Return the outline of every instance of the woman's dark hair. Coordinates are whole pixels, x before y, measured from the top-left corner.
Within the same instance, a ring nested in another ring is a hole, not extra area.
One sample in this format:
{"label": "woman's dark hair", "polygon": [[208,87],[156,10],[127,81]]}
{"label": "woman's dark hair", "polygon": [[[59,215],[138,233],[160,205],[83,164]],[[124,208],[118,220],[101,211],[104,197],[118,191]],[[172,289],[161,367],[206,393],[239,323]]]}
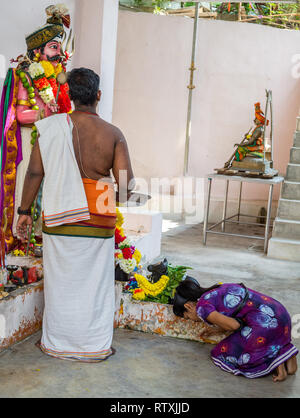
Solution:
{"label": "woman's dark hair", "polygon": [[70,99],[84,105],[92,105],[96,102],[97,98],[97,94],[99,90],[100,81],[100,77],[93,71],[89,69],[85,68],[78,68],[71,71],[68,76],[68,81],[70,92]]}
{"label": "woman's dark hair", "polygon": [[219,287],[221,285],[214,285],[208,288],[202,288],[199,284],[197,280],[191,277],[187,276],[186,279],[181,282],[176,289],[176,292],[174,297],[173,306],[173,311],[176,316],[183,317],[186,310],[184,306],[189,300],[194,302],[198,300],[203,294],[209,291]]}

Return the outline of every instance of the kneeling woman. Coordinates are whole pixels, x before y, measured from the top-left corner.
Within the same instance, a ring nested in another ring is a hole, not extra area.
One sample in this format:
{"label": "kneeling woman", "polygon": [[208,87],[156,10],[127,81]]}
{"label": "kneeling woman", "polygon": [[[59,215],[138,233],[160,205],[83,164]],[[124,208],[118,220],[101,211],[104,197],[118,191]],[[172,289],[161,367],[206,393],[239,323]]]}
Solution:
{"label": "kneeling woman", "polygon": [[209,288],[202,288],[195,279],[188,277],[177,287],[174,302],[173,310],[175,315],[196,321],[203,320],[208,323],[217,325],[225,330],[234,332],[215,346],[211,352],[212,359],[215,365],[228,372],[250,378],[260,377],[274,372],[273,381],[284,381],[288,375],[295,374],[297,369],[297,362],[296,357],[298,350],[291,342],[291,318],[284,306],[273,298],[247,288],[242,284],[229,284],[216,285]]}

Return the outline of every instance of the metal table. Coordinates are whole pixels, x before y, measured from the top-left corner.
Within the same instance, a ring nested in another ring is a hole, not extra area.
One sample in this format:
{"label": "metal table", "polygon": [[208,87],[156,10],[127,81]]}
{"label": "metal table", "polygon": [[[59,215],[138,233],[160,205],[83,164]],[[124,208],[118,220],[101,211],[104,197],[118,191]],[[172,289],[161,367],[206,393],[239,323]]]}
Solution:
{"label": "metal table", "polygon": [[[273,190],[274,185],[281,185],[285,178],[281,176],[276,176],[270,179],[257,178],[233,175],[227,175],[214,173],[206,176],[208,179],[208,190],[206,204],[203,233],[203,244],[206,245],[207,235],[208,233],[242,237],[247,238],[264,240],[264,253],[267,253],[270,226]],[[225,227],[226,223],[231,223],[249,225],[259,225],[258,223],[250,222],[241,222],[240,217],[253,217],[257,218],[258,216],[242,214],[240,212],[242,192],[242,186],[243,182],[255,183],[259,185],[261,184],[265,184],[269,185],[269,191],[267,211],[264,236],[259,236],[231,233],[225,232]],[[208,226],[209,213],[212,183],[213,179],[225,180],[225,193],[223,207],[223,216],[221,220],[209,227]],[[229,181],[236,181],[240,182],[240,186],[238,202],[238,210],[236,214],[226,218],[228,197]],[[221,231],[213,231],[214,228],[220,225],[221,223]],[[237,221],[233,219],[237,217]]]}

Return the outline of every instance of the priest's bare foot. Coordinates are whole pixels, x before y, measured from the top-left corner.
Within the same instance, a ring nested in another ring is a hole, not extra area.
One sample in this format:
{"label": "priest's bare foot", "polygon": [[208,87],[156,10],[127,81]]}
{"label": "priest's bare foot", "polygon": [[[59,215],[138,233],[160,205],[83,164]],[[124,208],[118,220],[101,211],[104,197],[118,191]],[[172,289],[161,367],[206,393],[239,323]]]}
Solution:
{"label": "priest's bare foot", "polygon": [[273,376],[273,381],[276,382],[280,382],[286,380],[287,376],[287,372],[283,363],[276,368],[276,372]]}
{"label": "priest's bare foot", "polygon": [[297,369],[297,361],[296,356],[294,356],[287,360],[285,364],[286,364],[287,374],[290,375],[294,375],[296,373]]}
{"label": "priest's bare foot", "polygon": [[41,349],[41,339],[39,339],[35,344],[36,347],[40,349]]}

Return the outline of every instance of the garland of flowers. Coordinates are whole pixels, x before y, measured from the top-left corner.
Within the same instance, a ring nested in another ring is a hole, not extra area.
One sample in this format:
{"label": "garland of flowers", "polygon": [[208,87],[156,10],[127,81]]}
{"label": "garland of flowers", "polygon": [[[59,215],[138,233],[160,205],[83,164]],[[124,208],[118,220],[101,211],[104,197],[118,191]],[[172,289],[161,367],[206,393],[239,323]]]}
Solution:
{"label": "garland of flowers", "polygon": [[[36,110],[37,111],[39,110],[39,106],[38,106],[35,98],[35,94],[34,87],[30,85],[30,84],[25,72],[20,69],[19,68],[16,72],[17,76],[19,76],[23,86],[27,91],[28,95],[29,103],[31,106],[32,110]],[[35,125],[32,127],[31,136],[31,143],[33,146],[35,142],[37,137],[37,129]]]}
{"label": "garland of flowers", "polygon": [[[140,274],[135,274],[134,276],[138,285],[139,289],[141,289],[145,296],[150,296],[155,297],[162,293],[163,291],[166,287],[169,281],[169,277],[165,275],[162,275],[159,280],[155,283],[151,283],[147,278]],[[136,295],[134,294],[139,292],[134,292],[133,297]]]}
{"label": "garland of flowers", "polygon": [[[27,90],[28,96],[28,101],[31,106],[31,109],[38,111],[39,107],[36,102],[35,95],[34,87],[30,85],[29,79],[25,72],[20,69],[16,69],[16,74],[20,79],[24,88]],[[31,207],[31,214],[33,219],[33,223],[31,233],[30,239],[29,250],[28,255],[34,255],[34,248],[36,244],[36,239],[34,231],[35,224],[37,219],[37,209],[34,210],[34,202]],[[31,145],[33,146],[36,140],[38,134],[37,129],[34,124],[31,131]],[[13,251],[14,256],[25,256],[25,246],[21,244],[21,247]]]}
{"label": "garland of flowers", "polygon": [[160,280],[156,283],[151,283],[151,276],[149,277],[139,273],[134,274],[134,276],[130,278],[128,283],[125,285],[124,290],[131,293],[134,300],[156,302],[156,303],[171,304],[175,294],[176,289],[185,276],[187,271],[191,267],[181,266],[174,266],[168,265],[167,274],[161,276]]}
{"label": "garland of flowers", "polygon": [[55,99],[51,85],[45,75],[45,72],[43,66],[40,62],[34,62],[29,66],[28,70],[29,74],[31,77],[33,81],[34,86],[36,87],[39,92],[39,94],[45,104],[48,104],[54,101]]}
{"label": "garland of flowers", "polygon": [[116,263],[123,271],[129,275],[128,282],[123,289],[132,293],[132,298],[136,300],[144,300],[148,297],[155,297],[162,293],[166,287],[169,281],[169,277],[163,274],[160,279],[155,283],[151,283],[144,275],[140,274],[142,271],[140,264],[142,257],[141,252],[133,246],[129,239],[126,236],[123,228],[124,218],[117,207],[116,212],[117,218],[115,232],[115,259]]}
{"label": "garland of flowers", "polygon": [[[58,84],[56,78],[58,74],[66,69],[59,63],[55,68],[50,61],[42,61],[38,62],[39,54],[38,53],[29,67],[28,72],[33,82],[34,88],[30,83],[30,82],[26,75],[25,71],[19,69],[15,72],[20,78],[24,88],[27,90],[29,100],[32,110],[39,110],[36,100],[34,86],[39,91],[39,95],[45,104],[54,103],[58,90]],[[69,113],[71,110],[71,102],[69,96],[69,87],[67,83],[60,85],[59,95],[57,102],[60,113]],[[33,126],[31,134],[31,144],[34,145],[37,137],[37,130],[35,126]]]}
{"label": "garland of flowers", "polygon": [[[44,69],[44,73],[52,89],[54,97],[56,97],[58,89],[58,84],[56,79],[58,74],[66,70],[59,62],[55,68],[51,62],[42,60],[40,63]],[[69,96],[69,87],[67,83],[60,85],[60,90],[58,98],[58,102],[59,108],[60,113],[66,113],[70,112],[71,108],[71,102]]]}
{"label": "garland of flowers", "polygon": [[[58,84],[56,79],[58,74],[66,70],[64,68],[59,62],[55,68],[52,63],[48,61],[43,60],[39,62],[33,62],[29,67],[28,71],[33,81],[34,86],[36,87],[39,92],[39,94],[45,104],[48,104],[54,102],[58,91]],[[69,96],[69,88],[67,83],[60,85],[60,89],[58,98],[59,112],[62,113],[66,113],[70,112],[71,108],[71,102]]]}
{"label": "garland of flowers", "polygon": [[[36,54],[35,58],[28,68],[28,73],[20,68],[16,70],[16,74],[20,79],[24,88],[27,90],[28,96],[28,101],[32,110],[39,111],[39,107],[36,100],[34,86],[38,91],[40,96],[45,104],[48,104],[55,101],[58,90],[58,84],[56,78],[58,74],[66,69],[59,63],[55,68],[50,61],[39,61],[40,54]],[[60,85],[60,90],[58,98],[59,112],[62,113],[69,113],[71,110],[71,102],[69,96],[69,88],[67,83]],[[34,255],[34,248],[36,244],[36,239],[34,229],[37,218],[37,209],[34,210],[34,205],[33,203],[31,209],[33,221],[33,225],[30,238],[29,251],[29,255]],[[37,129],[35,125],[33,125],[31,133],[31,145],[34,145],[38,135]],[[25,256],[25,249],[23,245],[21,247],[14,250],[13,254],[16,256]],[[28,75],[32,78],[33,85],[31,85]]]}
{"label": "garland of flowers", "polygon": [[28,80],[25,72],[20,69],[19,68],[16,72],[17,76],[20,77],[22,83],[24,88],[27,90],[28,94],[29,102],[32,107],[33,110],[39,110],[39,106],[37,106],[35,96],[34,87],[30,85],[29,80]]}
{"label": "garland of flowers", "polygon": [[119,266],[127,275],[138,269],[142,256],[139,250],[135,248],[135,247],[125,235],[122,227],[124,220],[123,216],[117,208],[117,218],[115,232],[115,264]]}

